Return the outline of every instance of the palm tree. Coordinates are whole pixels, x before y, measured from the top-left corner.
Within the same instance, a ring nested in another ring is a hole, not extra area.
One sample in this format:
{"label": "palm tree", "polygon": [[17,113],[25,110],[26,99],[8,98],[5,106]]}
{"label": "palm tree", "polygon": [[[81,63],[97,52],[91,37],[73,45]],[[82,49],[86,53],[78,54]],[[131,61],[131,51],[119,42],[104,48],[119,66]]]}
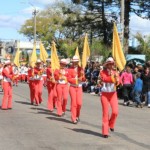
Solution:
{"label": "palm tree", "polygon": [[135,36],[136,39],[138,40],[139,44],[137,48],[139,51],[142,51],[140,52],[146,55],[146,59],[149,60],[150,60],[150,35],[148,36],[144,36],[140,33],[137,33]]}

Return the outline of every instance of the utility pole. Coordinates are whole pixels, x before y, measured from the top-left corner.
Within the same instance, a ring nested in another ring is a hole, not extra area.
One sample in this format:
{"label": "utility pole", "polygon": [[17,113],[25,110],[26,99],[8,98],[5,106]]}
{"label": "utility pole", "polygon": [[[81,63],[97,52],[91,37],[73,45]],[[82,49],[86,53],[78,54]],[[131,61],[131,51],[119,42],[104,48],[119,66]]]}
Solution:
{"label": "utility pole", "polygon": [[33,12],[34,20],[34,44],[36,44],[36,16],[38,12],[35,7]]}
{"label": "utility pole", "polygon": [[122,36],[121,37],[123,50],[124,48],[124,16],[125,4],[125,0],[121,0],[121,21],[120,19],[121,25],[121,32],[122,30],[121,34]]}

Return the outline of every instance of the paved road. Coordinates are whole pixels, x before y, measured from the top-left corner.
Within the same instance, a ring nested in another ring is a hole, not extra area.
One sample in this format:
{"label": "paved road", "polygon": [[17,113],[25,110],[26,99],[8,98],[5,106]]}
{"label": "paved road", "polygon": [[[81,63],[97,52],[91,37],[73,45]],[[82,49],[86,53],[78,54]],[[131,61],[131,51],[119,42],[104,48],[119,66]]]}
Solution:
{"label": "paved road", "polygon": [[[27,84],[20,84],[19,87],[13,87],[13,110],[3,111],[5,110],[0,110],[0,150],[150,150],[150,109],[146,108],[124,107],[121,100],[119,102],[119,114],[115,130],[115,132],[110,134],[110,137],[107,139],[102,138],[101,133],[101,109],[99,97],[88,94],[84,94],[82,111],[81,112],[81,121],[79,124],[75,125],[70,122],[70,114],[69,109],[70,107],[68,102],[68,110],[65,116],[61,118],[56,116],[56,110],[52,113],[46,110],[47,92],[46,88],[43,91],[44,103],[37,107],[30,105],[29,96],[29,89]],[[2,92],[0,95],[0,99],[2,99]]]}

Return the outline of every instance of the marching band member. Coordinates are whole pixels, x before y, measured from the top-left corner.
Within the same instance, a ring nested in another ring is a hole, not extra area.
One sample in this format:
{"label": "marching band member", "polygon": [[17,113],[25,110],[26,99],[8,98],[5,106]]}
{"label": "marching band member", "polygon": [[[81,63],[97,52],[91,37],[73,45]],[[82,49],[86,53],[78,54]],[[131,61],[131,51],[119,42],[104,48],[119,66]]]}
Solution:
{"label": "marching band member", "polygon": [[13,85],[19,86],[18,85],[19,72],[18,67],[14,64],[12,69],[13,69],[14,78],[13,83]]}
{"label": "marching band member", "polygon": [[36,63],[36,67],[34,67],[34,81],[35,91],[35,95],[36,105],[39,105],[42,101],[42,96],[43,82],[43,78],[42,77],[43,71],[41,67],[41,61],[39,58]]}
{"label": "marching band member", "polygon": [[80,115],[80,112],[82,104],[82,94],[83,96],[82,87],[82,82],[86,80],[85,79],[84,72],[82,68],[78,66],[79,59],[78,56],[74,56],[72,60],[72,67],[68,69],[68,81],[70,84],[70,88],[69,90],[71,98],[71,118],[73,123],[76,124],[78,123]]}
{"label": "marching band member", "polygon": [[[102,83],[101,94],[102,113],[102,133],[104,137],[104,138],[108,138],[109,130],[110,129],[113,133],[116,120],[118,113],[118,100],[117,96],[116,87],[119,83],[120,81],[119,77],[118,72],[114,70],[114,65],[115,63],[112,57],[109,57],[104,65],[105,69],[101,70],[100,73],[100,78]],[[109,104],[111,107],[112,111],[111,116],[109,113]]]}
{"label": "marching band member", "polygon": [[35,100],[35,90],[34,77],[34,67],[31,67],[35,65],[32,63],[29,68],[28,71],[28,81],[30,92],[30,97],[31,105],[33,105]]}
{"label": "marching band member", "polygon": [[5,61],[4,67],[2,72],[3,78],[4,76],[3,84],[4,96],[3,96],[1,109],[5,110],[8,109],[12,109],[12,85],[11,83],[13,79],[13,73],[11,65],[10,60],[6,60],[8,61]]}
{"label": "marching band member", "polygon": [[21,82],[25,82],[26,78],[26,67],[24,63],[23,63],[20,69],[21,75]]}
{"label": "marching band member", "polygon": [[57,115],[60,116],[64,115],[66,111],[66,108],[69,91],[68,81],[67,77],[68,79],[68,69],[66,68],[67,62],[67,60],[65,59],[61,59],[60,64],[60,68],[61,69],[57,70],[56,69],[55,78],[57,82],[56,86],[57,96],[58,100],[57,98]]}
{"label": "marching band member", "polygon": [[48,105],[47,103],[48,110],[50,110],[52,112],[54,108],[56,101],[56,84],[53,71],[52,72],[51,65],[51,60],[49,60],[46,72],[47,76],[47,83],[48,97]]}
{"label": "marching band member", "polygon": [[3,65],[4,64],[0,63],[0,81],[2,92],[3,90],[3,77],[2,73],[3,69]]}
{"label": "marching band member", "polygon": [[43,64],[43,75],[42,73],[43,81],[43,85],[46,86],[47,77],[46,72],[47,67],[46,64]]}

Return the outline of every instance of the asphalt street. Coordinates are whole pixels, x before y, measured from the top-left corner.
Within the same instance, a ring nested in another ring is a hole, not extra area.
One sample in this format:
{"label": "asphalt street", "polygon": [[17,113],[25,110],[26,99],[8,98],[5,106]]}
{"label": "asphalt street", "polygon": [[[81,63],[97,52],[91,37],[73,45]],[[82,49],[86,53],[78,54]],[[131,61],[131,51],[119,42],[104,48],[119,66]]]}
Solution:
{"label": "asphalt street", "polygon": [[[130,107],[126,107],[122,105],[123,101],[119,99],[119,114],[115,128],[115,132],[111,133],[108,139],[104,139],[101,134],[101,116],[102,116],[100,99],[99,96],[92,95],[85,93],[83,97],[83,104],[81,112],[80,122],[76,125],[71,123],[70,114],[70,98],[68,98],[67,113],[62,117],[57,117],[55,109],[52,113],[47,110],[47,90],[45,87],[43,90],[43,96],[44,102],[39,106],[34,106],[30,105],[29,92],[29,88],[27,84],[22,84],[20,83],[18,87],[13,87],[13,110],[0,110],[0,150],[150,150],[150,108],[145,107],[143,108]],[[3,93],[1,91],[0,96],[0,100],[2,100]]]}

